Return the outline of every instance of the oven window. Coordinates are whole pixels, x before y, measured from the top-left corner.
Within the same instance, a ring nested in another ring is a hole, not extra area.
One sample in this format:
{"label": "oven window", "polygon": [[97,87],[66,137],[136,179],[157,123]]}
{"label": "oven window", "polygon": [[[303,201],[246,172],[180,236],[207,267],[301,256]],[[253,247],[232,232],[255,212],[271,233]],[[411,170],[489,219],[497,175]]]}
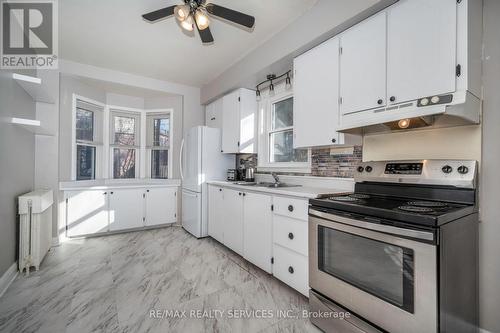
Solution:
{"label": "oven window", "polygon": [[321,226],[318,226],[318,262],[320,270],[403,309],[409,312],[413,312],[414,255],[412,250],[352,234]]}

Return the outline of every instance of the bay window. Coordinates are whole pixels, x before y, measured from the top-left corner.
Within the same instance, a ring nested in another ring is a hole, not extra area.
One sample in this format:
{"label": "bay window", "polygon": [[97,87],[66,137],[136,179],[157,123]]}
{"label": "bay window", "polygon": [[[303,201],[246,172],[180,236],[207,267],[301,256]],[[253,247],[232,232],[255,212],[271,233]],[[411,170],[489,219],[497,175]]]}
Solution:
{"label": "bay window", "polygon": [[110,140],[110,144],[112,164],[112,178],[119,179],[136,178],[138,177],[137,156],[136,150],[140,148],[140,139],[139,135],[140,121],[140,113],[126,112],[118,110],[110,110],[110,116],[110,132],[111,136]]}
{"label": "bay window", "polygon": [[149,152],[149,173],[150,178],[163,179],[167,179],[169,176],[170,156],[171,150],[171,142],[170,138],[171,132],[171,121],[169,113],[149,113],[146,118],[147,124],[147,148]]}

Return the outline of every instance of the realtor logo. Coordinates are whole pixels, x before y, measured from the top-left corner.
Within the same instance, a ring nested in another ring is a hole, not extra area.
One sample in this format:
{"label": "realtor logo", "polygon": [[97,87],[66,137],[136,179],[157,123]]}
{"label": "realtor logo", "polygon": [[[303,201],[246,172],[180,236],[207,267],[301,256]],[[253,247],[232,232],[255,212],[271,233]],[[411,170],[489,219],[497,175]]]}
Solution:
{"label": "realtor logo", "polygon": [[2,31],[1,36],[1,68],[8,69],[57,69],[57,64],[58,37],[57,34],[57,3],[53,0],[40,1],[34,0],[30,1],[20,0],[1,0],[1,14],[2,22],[1,27]]}

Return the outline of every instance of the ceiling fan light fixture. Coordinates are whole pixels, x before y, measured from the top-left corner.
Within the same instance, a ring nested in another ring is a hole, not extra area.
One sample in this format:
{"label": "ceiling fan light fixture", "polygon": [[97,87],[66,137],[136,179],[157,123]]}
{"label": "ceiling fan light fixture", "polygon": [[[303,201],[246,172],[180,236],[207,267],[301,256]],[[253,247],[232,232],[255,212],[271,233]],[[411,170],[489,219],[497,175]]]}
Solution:
{"label": "ceiling fan light fixture", "polygon": [[182,22],[187,19],[190,15],[190,13],[191,9],[189,5],[177,5],[174,10],[174,14],[177,19]]}
{"label": "ceiling fan light fixture", "polygon": [[203,30],[207,28],[209,26],[210,22],[206,9],[202,8],[198,8],[196,11],[195,16],[195,20],[199,30]]}
{"label": "ceiling fan light fixture", "polygon": [[182,28],[188,31],[193,31],[194,29],[194,21],[192,15],[190,15],[180,23]]}

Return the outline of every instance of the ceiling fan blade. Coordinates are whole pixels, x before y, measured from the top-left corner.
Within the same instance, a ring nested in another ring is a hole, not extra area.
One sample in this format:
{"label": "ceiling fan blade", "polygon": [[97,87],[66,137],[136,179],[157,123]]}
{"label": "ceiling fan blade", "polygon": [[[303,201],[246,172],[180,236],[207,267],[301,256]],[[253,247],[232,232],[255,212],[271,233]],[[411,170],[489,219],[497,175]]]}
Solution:
{"label": "ceiling fan blade", "polygon": [[177,6],[171,6],[142,15],[143,18],[148,21],[153,22],[160,19],[168,17],[174,15],[174,8]]}
{"label": "ceiling fan blade", "polygon": [[255,25],[255,18],[252,16],[224,7],[214,4],[210,3],[205,6],[208,12],[213,15],[227,20],[246,27],[251,28]]}
{"label": "ceiling fan blade", "polygon": [[[203,43],[210,43],[214,42],[214,39],[211,32],[209,27],[208,27],[203,30],[201,30],[197,27],[200,37]],[[196,23],[195,25],[197,26]]]}

